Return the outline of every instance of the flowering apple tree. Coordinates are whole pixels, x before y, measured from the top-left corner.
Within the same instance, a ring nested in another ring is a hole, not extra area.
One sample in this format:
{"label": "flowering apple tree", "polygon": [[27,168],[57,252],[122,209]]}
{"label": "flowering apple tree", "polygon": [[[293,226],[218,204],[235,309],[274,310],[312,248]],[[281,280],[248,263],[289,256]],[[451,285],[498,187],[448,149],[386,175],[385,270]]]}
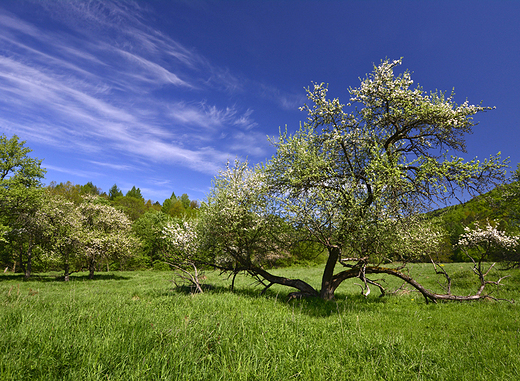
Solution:
{"label": "flowering apple tree", "polygon": [[502,253],[514,250],[520,243],[519,237],[511,236],[493,226],[488,221],[485,227],[481,227],[476,222],[474,228],[465,227],[464,232],[459,238],[457,245],[465,252],[474,264],[473,270],[479,278],[481,285],[478,291],[474,296],[479,298],[491,296],[489,294],[483,295],[484,287],[488,284],[500,285],[500,281],[506,277],[502,277],[496,281],[491,281],[484,279],[496,263],[491,264],[484,272],[483,266],[483,262],[497,257],[503,257]]}
{"label": "flowering apple tree", "polygon": [[42,206],[38,213],[40,217],[40,223],[44,229],[45,233],[44,245],[48,256],[59,262],[64,271],[64,280],[69,281],[71,270],[71,266],[77,259],[83,247],[82,242],[82,228],[80,215],[74,203],[61,196],[49,194],[48,191],[42,199]]}
{"label": "flowering apple tree", "polygon": [[82,203],[77,206],[81,228],[80,233],[81,249],[80,254],[81,258],[85,261],[89,270],[89,278],[93,278],[96,267],[100,260],[108,258],[122,260],[132,255],[135,249],[139,244],[138,240],[133,236],[131,228],[132,226],[130,219],[122,212],[109,205],[105,200],[99,197],[90,195],[85,195]]}
{"label": "flowering apple tree", "polygon": [[267,195],[265,174],[260,167],[250,168],[247,162],[237,161],[232,165],[228,164],[216,178],[206,201],[201,204],[198,229],[200,242],[200,250],[214,267],[234,275],[245,272],[257,279],[266,289],[275,283],[290,285],[291,283],[312,293],[313,289],[304,282],[276,276],[267,272],[266,268],[271,267],[278,260],[286,258],[290,255],[291,246],[295,242],[294,231],[276,212],[277,207]]}
{"label": "flowering apple tree", "polygon": [[473,249],[478,256],[479,261],[492,259],[490,257],[498,251],[507,251],[516,248],[519,244],[519,238],[517,237],[507,235],[505,232],[498,229],[488,221],[485,227],[481,228],[477,221],[474,228],[465,227],[464,232],[459,238],[458,246],[465,250],[468,256],[470,256],[468,249]]}
{"label": "flowering apple tree", "polygon": [[[474,124],[472,116],[493,108],[465,103],[455,104],[454,94],[447,96],[438,92],[427,93],[419,86],[412,88],[413,82],[408,71],[398,75],[393,70],[403,62],[384,60],[355,88],[349,89],[350,97],[347,104],[327,97],[328,87],[318,83],[306,91],[310,104],[300,108],[308,113],[307,121],[292,135],[286,130],[271,140],[276,149],[275,155],[263,166],[252,170],[230,173],[217,180],[208,199],[208,214],[213,220],[207,228],[215,242],[222,240],[219,252],[225,252],[243,267],[271,283],[280,283],[296,288],[301,296],[310,295],[332,300],[336,288],[345,280],[353,277],[362,278],[369,274],[384,273],[400,277],[419,289],[427,300],[434,301],[440,296],[423,289],[407,275],[391,267],[382,267],[383,261],[413,261],[436,247],[442,240],[432,234],[430,238],[436,245],[419,245],[421,250],[409,250],[404,242],[414,242],[418,245],[423,223],[414,217],[436,205],[449,200],[459,192],[479,193],[485,191],[495,182],[503,181],[508,160],[502,160],[499,154],[482,161],[476,160],[466,161],[452,153],[466,151],[464,135],[470,133]],[[283,248],[277,243],[292,239],[285,229],[275,230],[276,221],[281,221],[300,235],[297,239],[315,242],[329,253],[323,272],[321,286],[317,289],[300,280],[272,277],[261,265],[262,259]],[[334,271],[345,253],[352,258],[351,267],[339,272]]]}
{"label": "flowering apple tree", "polygon": [[167,263],[175,269],[180,272],[180,277],[185,280],[188,280],[196,290],[202,294],[203,290],[199,280],[199,271],[197,267],[201,261],[198,261],[199,247],[199,241],[197,235],[197,223],[194,219],[189,221],[171,221],[162,229],[163,239],[166,244],[166,250],[163,256],[166,263]]}

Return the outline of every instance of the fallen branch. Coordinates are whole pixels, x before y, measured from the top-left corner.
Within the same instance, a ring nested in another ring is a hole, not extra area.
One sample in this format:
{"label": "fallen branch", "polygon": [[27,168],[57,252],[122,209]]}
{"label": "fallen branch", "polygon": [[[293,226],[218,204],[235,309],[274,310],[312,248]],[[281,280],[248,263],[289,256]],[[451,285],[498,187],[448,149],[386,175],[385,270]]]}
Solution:
{"label": "fallen branch", "polygon": [[[198,271],[196,266],[192,263],[186,264],[192,266],[194,270],[194,274],[191,273],[182,267],[176,264],[166,261],[165,262],[176,269],[182,273],[177,275],[182,279],[187,280],[192,283],[198,293],[203,293],[203,291],[198,278]],[[185,274],[184,276],[181,274]]]}

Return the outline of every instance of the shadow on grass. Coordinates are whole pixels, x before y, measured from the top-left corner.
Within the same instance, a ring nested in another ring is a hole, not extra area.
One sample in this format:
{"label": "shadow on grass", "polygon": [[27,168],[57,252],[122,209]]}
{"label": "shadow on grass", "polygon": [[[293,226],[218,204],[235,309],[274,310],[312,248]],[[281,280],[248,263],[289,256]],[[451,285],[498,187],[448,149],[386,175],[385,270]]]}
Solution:
{"label": "shadow on grass", "polygon": [[[64,276],[61,274],[43,274],[45,275],[33,274],[29,279],[25,279],[24,274],[20,273],[21,274],[0,274],[0,282],[5,281],[35,282],[64,282]],[[113,273],[102,273],[96,274],[95,272],[93,279],[89,279],[88,274],[74,274],[70,275],[69,282],[80,281],[89,281],[112,280],[127,280],[131,278]]]}
{"label": "shadow on grass", "polygon": [[[329,301],[314,297],[289,300],[289,294],[294,290],[288,289],[280,292],[276,292],[269,290],[263,294],[259,288],[250,287],[246,288],[238,287],[231,291],[229,286],[216,286],[209,284],[201,284],[204,293],[212,295],[221,295],[224,297],[231,294],[246,298],[272,300],[281,305],[288,306],[292,306],[308,316],[324,318],[340,313],[355,313],[366,311],[377,310],[393,296],[380,297],[376,295],[366,298],[362,295],[358,293],[347,293],[337,292],[334,300]],[[189,295],[195,293],[195,287],[187,285],[178,285],[162,293],[162,295],[182,294]]]}

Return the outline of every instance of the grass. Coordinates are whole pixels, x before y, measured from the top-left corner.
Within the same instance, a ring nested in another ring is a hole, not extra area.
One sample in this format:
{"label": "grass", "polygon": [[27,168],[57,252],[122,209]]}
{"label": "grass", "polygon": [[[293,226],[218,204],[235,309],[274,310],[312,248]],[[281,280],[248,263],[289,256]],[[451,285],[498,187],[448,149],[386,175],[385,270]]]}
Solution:
{"label": "grass", "polygon": [[[236,292],[230,293],[228,280],[211,271],[206,282],[216,287],[200,295],[193,295],[174,288],[168,272],[119,272],[100,274],[90,282],[84,274],[76,274],[68,284],[57,279],[55,274],[45,274],[27,282],[17,275],[0,275],[0,379],[7,380],[364,380],[520,380],[520,311],[517,304],[487,300],[477,302],[426,304],[418,293],[406,289],[398,295],[379,298],[375,289],[366,300],[353,280],[338,288],[336,301],[328,302],[315,299],[286,301],[289,289],[273,286],[263,297],[249,278],[237,278]],[[520,300],[520,271],[514,269],[497,296]],[[448,269],[461,286],[457,291],[468,294],[474,282],[466,273],[468,265],[446,264]],[[277,272],[319,283],[320,267],[282,269]],[[423,265],[416,265],[413,272],[431,288],[438,288],[435,276]],[[398,288],[399,282],[389,282],[389,287]]]}

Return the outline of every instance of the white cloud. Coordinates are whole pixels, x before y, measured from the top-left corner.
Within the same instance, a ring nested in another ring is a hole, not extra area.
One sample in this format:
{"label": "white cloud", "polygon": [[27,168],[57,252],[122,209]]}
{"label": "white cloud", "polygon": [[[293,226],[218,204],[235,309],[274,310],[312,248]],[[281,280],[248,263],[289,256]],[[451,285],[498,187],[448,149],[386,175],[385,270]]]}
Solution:
{"label": "white cloud", "polygon": [[213,128],[231,122],[236,113],[235,107],[228,107],[224,109],[219,109],[215,106],[209,106],[204,102],[200,102],[196,104],[187,104],[185,101],[171,104],[169,115],[172,118],[183,124],[206,128]]}
{"label": "white cloud", "polygon": [[[264,155],[266,151],[265,137],[253,130],[258,126],[253,117],[253,108],[242,110],[234,101],[226,106],[225,101],[231,93],[243,91],[244,82],[226,69],[214,66],[206,59],[144,23],[143,11],[138,3],[73,2],[37,3],[70,29],[63,28],[50,32],[0,10],[0,90],[4,95],[0,100],[0,127],[4,130],[19,131],[41,143],[63,150],[86,154],[107,152],[135,161],[139,158],[146,161],[179,165],[202,173],[213,174],[228,160],[238,155]],[[109,165],[101,160],[90,160],[92,164],[119,170],[131,170],[133,166],[115,161]],[[223,106],[218,106],[200,97],[224,91]],[[172,94],[168,97],[155,95],[164,91]],[[63,172],[67,169],[52,167]]]}
{"label": "white cloud", "polygon": [[238,131],[233,135],[232,140],[233,143],[231,144],[230,149],[235,152],[238,152],[245,156],[250,156],[255,157],[264,158],[269,155],[270,151],[270,146],[267,139],[266,135],[262,133],[250,131],[251,132],[246,132]]}
{"label": "white cloud", "polygon": [[43,163],[42,166],[45,169],[54,171],[68,174],[85,178],[99,178],[103,176],[103,174],[98,172],[90,171],[86,171],[80,170],[76,168],[74,169],[66,168],[59,166],[51,165]]}
{"label": "white cloud", "polygon": [[141,67],[145,71],[139,71],[139,75],[135,74],[131,74],[134,78],[138,78],[143,81],[148,81],[157,85],[168,84],[172,84],[178,86],[194,87],[185,81],[180,79],[176,74],[172,73],[163,67],[142,57],[130,53],[119,49],[118,53],[130,61],[136,63],[138,67]]}
{"label": "white cloud", "polygon": [[255,122],[250,118],[250,117],[253,112],[253,110],[252,109],[248,109],[243,115],[236,119],[233,123],[234,124],[243,128],[247,130],[249,130],[257,126],[259,124]]}
{"label": "white cloud", "polygon": [[88,160],[88,162],[99,166],[106,167],[116,170],[120,171],[124,171],[133,170],[133,171],[138,170],[135,166],[127,165],[124,164],[122,165],[110,163]]}
{"label": "white cloud", "polygon": [[278,105],[281,109],[289,111],[294,111],[304,104],[307,100],[304,89],[302,87],[301,92],[294,93],[286,92],[282,91],[275,87],[269,85],[263,84],[257,84],[259,91],[260,96],[273,102]]}

